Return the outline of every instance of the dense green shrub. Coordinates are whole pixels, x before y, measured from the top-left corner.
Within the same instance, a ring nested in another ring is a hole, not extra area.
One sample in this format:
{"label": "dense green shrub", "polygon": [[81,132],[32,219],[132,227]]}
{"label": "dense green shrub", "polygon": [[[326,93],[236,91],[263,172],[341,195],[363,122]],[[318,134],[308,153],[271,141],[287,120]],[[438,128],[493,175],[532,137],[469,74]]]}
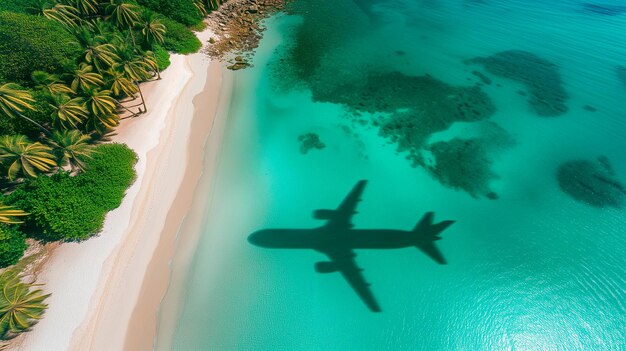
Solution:
{"label": "dense green shrub", "polygon": [[136,161],[136,154],[123,144],[106,144],[97,147],[95,156],[87,162],[86,172],[73,177],[66,172],[60,172],[50,177],[42,176],[29,181],[8,196],[7,203],[22,209],[30,214],[20,228],[31,237],[45,241],[79,241],[87,239],[100,231],[106,214],[120,205],[126,190],[136,177],[133,167]]}
{"label": "dense green shrub", "polygon": [[178,53],[183,54],[195,53],[200,49],[202,45],[200,41],[191,30],[179,23],[165,17],[159,17],[159,18],[167,30],[165,40],[163,47],[168,50]]}
{"label": "dense green shrub", "polygon": [[136,174],[134,170],[134,166],[137,160],[137,155],[129,148],[123,144],[104,144],[96,148],[96,153],[91,160],[87,162],[85,173],[75,177],[76,185],[88,191],[93,202],[101,207],[111,210],[119,206],[127,188],[131,185],[135,178]]}
{"label": "dense green shrub", "polygon": [[22,256],[27,246],[25,242],[25,234],[19,231],[16,226],[0,224],[0,269],[15,264]]}
{"label": "dense green shrub", "polygon": [[188,26],[196,25],[202,21],[203,17],[196,8],[193,0],[138,0],[138,3],[152,10],[160,13],[169,18]]}
{"label": "dense green shrub", "polygon": [[155,45],[153,52],[154,52],[159,70],[163,70],[169,66],[170,64],[169,53],[166,49],[159,45]]}
{"label": "dense green shrub", "polygon": [[0,15],[0,79],[22,83],[29,81],[31,73],[36,70],[51,72],[57,72],[64,68],[72,68],[80,54],[81,49],[72,35],[65,30],[59,23],[42,17],[3,11]]}
{"label": "dense green shrub", "polygon": [[7,11],[17,12],[22,13],[26,13],[32,1],[24,0],[0,0],[0,12]]}

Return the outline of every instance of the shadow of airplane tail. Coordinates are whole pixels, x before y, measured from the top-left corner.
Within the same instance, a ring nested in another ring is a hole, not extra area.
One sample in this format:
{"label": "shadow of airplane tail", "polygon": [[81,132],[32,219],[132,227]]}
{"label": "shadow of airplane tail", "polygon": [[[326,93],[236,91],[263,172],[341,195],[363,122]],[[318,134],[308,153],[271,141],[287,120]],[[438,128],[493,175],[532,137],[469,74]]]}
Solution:
{"label": "shadow of airplane tail", "polygon": [[450,226],[456,222],[453,220],[447,220],[434,224],[433,225],[434,212],[427,212],[416,225],[412,232],[415,237],[415,246],[420,250],[429,256],[437,262],[441,264],[447,264],[446,260],[436,246],[434,242],[443,239],[438,235]]}

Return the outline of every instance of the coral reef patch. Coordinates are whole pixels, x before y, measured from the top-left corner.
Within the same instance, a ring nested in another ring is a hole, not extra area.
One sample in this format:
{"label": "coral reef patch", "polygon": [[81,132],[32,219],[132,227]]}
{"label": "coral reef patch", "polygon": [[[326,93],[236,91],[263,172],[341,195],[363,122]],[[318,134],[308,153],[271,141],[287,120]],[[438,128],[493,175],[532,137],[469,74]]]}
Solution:
{"label": "coral reef patch", "polygon": [[490,181],[497,178],[496,174],[491,170],[492,161],[488,157],[488,153],[483,140],[478,138],[466,139],[455,138],[447,142],[437,142],[429,146],[429,150],[436,160],[435,165],[427,167],[431,174],[443,184],[452,188],[457,189],[464,190],[474,197],[484,196],[491,199],[497,199],[497,194],[490,189]]}
{"label": "coral reef patch", "polygon": [[326,146],[320,139],[319,135],[315,133],[307,133],[299,136],[298,140],[300,143],[300,153],[306,154],[312,149],[324,149]]}
{"label": "coral reef patch", "polygon": [[432,133],[448,129],[453,123],[458,121],[469,122],[487,119],[495,112],[495,107],[489,97],[479,87],[457,87],[449,85],[429,75],[419,76],[409,76],[399,72],[378,73],[370,73],[364,80],[322,89],[320,85],[313,86],[313,98],[317,101],[341,104],[351,110],[384,115],[372,123],[380,129],[380,135],[397,144],[399,151],[408,153],[408,157],[416,166],[421,164],[420,150]]}
{"label": "coral reef patch", "polygon": [[[367,113],[380,116],[371,123],[379,129],[379,134],[396,145],[398,151],[404,153],[414,167],[422,166],[445,186],[466,191],[472,196],[477,197],[483,196],[494,199],[498,197],[490,188],[490,181],[498,177],[491,171],[491,161],[488,157],[494,142],[486,142],[483,138],[460,139],[428,145],[429,138],[435,133],[447,130],[455,122],[475,122],[487,120],[496,110],[490,98],[479,87],[451,86],[429,75],[419,76],[409,76],[399,72],[378,72],[367,75],[363,80],[320,89],[322,85],[312,85],[313,97],[315,101],[336,103],[344,106],[355,114]],[[430,165],[424,158],[424,151],[431,153],[435,161],[435,165]],[[499,132],[506,133],[501,128]]]}
{"label": "coral reef patch", "polygon": [[566,162],[559,166],[557,173],[557,178],[561,189],[576,200],[592,206],[601,208],[606,207],[622,208],[626,189],[616,178],[609,161],[606,157],[600,157],[597,161],[579,160],[575,160]]}
{"label": "coral reef patch", "polygon": [[478,57],[466,61],[466,63],[473,63],[482,64],[489,73],[521,82],[525,85],[530,95],[528,101],[533,111],[540,116],[547,117],[558,116],[567,112],[568,108],[564,102],[570,97],[565,90],[557,67],[554,63],[539,57],[529,52],[518,50],[511,50],[498,53],[488,57]]}
{"label": "coral reef patch", "polygon": [[616,69],[616,73],[618,80],[620,80],[626,88],[626,66],[618,66]]}

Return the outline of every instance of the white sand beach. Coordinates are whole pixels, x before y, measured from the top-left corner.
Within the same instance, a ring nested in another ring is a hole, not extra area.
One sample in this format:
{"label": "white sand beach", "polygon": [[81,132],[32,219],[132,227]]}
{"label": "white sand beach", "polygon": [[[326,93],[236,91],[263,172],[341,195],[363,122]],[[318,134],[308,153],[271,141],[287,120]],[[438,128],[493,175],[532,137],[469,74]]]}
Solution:
{"label": "white sand beach", "polygon": [[[211,62],[202,52],[187,56],[171,55],[171,65],[162,74],[162,80],[145,83],[142,87],[149,111],[139,117],[123,120],[113,141],[127,144],[138,154],[137,179],[129,189],[120,207],[108,214],[102,231],[99,236],[82,243],[65,243],[54,251],[37,282],[45,284],[45,290],[53,294],[48,300],[49,307],[44,318],[19,343],[18,350],[123,350],[131,319],[142,322],[137,342],[131,340],[126,349],[149,349],[156,329],[156,309],[167,287],[169,275],[167,266],[176,240],[176,233],[191,203],[195,187],[202,171],[204,145],[209,135],[216,140],[211,143],[219,145],[221,130],[213,130],[219,104],[227,107],[230,94],[228,83],[223,90],[224,67],[218,62]],[[211,35],[210,29],[197,34],[204,44]]]}

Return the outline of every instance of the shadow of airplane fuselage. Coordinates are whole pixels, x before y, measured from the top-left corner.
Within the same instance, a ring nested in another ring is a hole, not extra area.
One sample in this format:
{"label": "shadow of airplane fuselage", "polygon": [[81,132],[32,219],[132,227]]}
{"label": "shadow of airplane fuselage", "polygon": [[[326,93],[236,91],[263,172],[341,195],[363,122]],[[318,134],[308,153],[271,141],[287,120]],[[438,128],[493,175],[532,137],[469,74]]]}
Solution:
{"label": "shadow of airplane fuselage", "polygon": [[363,229],[351,230],[344,232],[337,232],[330,228],[323,226],[321,227],[307,230],[305,229],[268,229],[258,231],[249,236],[248,241],[253,245],[266,248],[287,249],[312,249],[323,253],[335,247],[348,247],[352,249],[397,249],[415,246],[418,242],[420,238],[415,236],[409,231],[381,229]]}

